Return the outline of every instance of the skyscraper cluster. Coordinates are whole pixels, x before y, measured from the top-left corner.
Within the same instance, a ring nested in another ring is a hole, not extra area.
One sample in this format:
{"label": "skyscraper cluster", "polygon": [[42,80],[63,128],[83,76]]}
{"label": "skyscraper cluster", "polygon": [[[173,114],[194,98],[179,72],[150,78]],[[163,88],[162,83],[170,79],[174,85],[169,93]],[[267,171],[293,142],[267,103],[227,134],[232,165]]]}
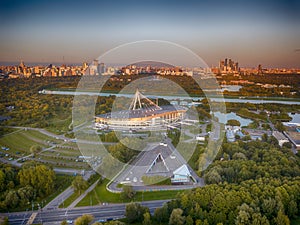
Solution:
{"label": "skyscraper cluster", "polygon": [[99,63],[99,61],[95,59],[94,61],[93,59],[93,61],[89,68],[89,71],[87,71],[89,75],[103,75],[105,72],[105,67],[104,63]]}
{"label": "skyscraper cluster", "polygon": [[235,62],[231,59],[225,58],[225,60],[220,60],[219,65],[219,69],[221,73],[238,72],[239,70],[238,62]]}

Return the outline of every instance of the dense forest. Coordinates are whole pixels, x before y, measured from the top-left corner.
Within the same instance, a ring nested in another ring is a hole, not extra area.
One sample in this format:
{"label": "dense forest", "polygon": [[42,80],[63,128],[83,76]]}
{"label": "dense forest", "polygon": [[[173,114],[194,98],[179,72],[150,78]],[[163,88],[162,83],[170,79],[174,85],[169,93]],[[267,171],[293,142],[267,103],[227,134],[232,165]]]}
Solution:
{"label": "dense forest", "polygon": [[296,218],[300,216],[300,159],[299,154],[294,155],[287,146],[279,147],[277,140],[271,137],[265,137],[263,141],[254,141],[231,143],[224,143],[214,162],[203,173],[206,183],[204,187],[195,189],[182,193],[174,200],[165,204],[162,208],[156,209],[153,215],[150,215],[148,209],[135,203],[130,204],[126,208],[126,223],[131,224],[172,224],[207,225],[211,224],[226,225],[266,225],[270,224],[279,225],[286,225]]}
{"label": "dense forest", "polygon": [[34,162],[27,162],[22,165],[22,168],[18,168],[5,164],[0,163],[0,211],[5,212],[10,211],[14,211],[36,208],[37,204],[41,206],[46,203],[48,197],[56,191],[62,188],[66,188],[66,185],[70,184],[70,178],[66,176],[56,175],[53,170],[53,169],[41,164],[38,164]]}

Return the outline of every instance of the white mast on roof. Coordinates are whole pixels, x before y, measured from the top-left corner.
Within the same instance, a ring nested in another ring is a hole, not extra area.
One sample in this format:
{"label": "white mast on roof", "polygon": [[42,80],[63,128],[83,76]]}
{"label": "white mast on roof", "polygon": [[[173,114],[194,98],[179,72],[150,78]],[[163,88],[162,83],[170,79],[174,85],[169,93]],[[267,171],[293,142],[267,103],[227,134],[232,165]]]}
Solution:
{"label": "white mast on roof", "polygon": [[130,105],[129,110],[145,109],[154,110],[161,110],[161,107],[160,107],[145,96],[139,92],[138,88],[135,93],[134,97]]}

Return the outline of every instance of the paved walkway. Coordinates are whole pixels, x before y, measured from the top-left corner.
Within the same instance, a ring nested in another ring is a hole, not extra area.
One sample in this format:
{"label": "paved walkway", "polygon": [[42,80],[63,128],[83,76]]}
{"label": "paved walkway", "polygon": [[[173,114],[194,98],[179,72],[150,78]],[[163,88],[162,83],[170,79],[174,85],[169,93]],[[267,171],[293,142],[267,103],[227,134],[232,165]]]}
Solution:
{"label": "paved walkway", "polygon": [[[44,209],[49,210],[53,209],[57,209],[61,203],[62,203],[69,197],[74,193],[74,188],[73,190],[72,186],[70,186],[66,189],[60,194],[56,197],[43,208]],[[91,171],[87,171],[84,176],[83,175],[84,180],[88,180],[90,176],[95,172]],[[94,185],[93,183],[92,187]]]}
{"label": "paved walkway", "polygon": [[63,202],[74,193],[74,191],[72,187],[70,186],[66,189],[60,194],[50,202],[42,209],[47,210],[57,209],[62,202]]}
{"label": "paved walkway", "polygon": [[82,194],[74,201],[67,207],[67,209],[71,209],[75,207],[85,196],[95,188],[101,178],[99,179],[95,182]]}

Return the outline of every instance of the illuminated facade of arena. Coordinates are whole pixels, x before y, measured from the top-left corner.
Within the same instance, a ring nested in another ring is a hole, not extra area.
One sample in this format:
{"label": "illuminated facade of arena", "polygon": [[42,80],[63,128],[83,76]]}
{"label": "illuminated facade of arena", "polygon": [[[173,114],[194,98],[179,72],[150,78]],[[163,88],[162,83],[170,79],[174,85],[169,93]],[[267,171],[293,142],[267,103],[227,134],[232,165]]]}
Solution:
{"label": "illuminated facade of arena", "polygon": [[172,125],[182,120],[184,117],[187,110],[185,107],[179,106],[167,105],[159,106],[143,95],[137,90],[132,101],[128,110],[124,110],[103,114],[95,116],[95,126],[98,128],[116,128],[127,129],[150,128],[160,128]]}

